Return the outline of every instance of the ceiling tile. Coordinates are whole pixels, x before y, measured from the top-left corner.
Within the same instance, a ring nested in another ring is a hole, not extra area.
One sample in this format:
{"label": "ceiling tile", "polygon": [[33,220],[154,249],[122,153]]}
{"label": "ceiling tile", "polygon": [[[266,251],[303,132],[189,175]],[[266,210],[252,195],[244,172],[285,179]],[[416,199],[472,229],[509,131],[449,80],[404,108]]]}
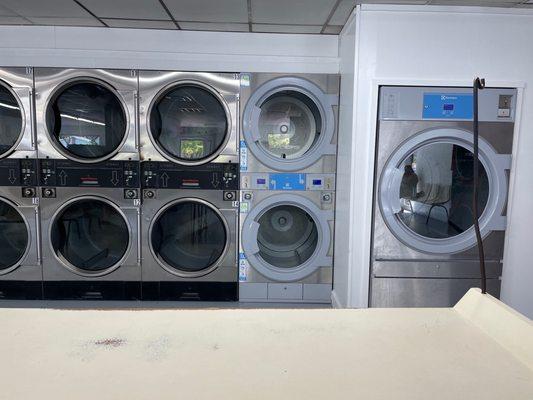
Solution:
{"label": "ceiling tile", "polygon": [[248,23],[247,0],[163,0],[174,17],[177,21],[202,22],[230,22],[239,23],[237,22]]}
{"label": "ceiling tile", "polygon": [[0,5],[4,6],[22,16],[27,17],[67,17],[88,18],[92,18],[90,14],[72,0],[0,0]]}
{"label": "ceiling tile", "polygon": [[27,17],[31,22],[37,25],[43,25],[66,26],[96,26],[101,27],[103,26],[97,19],[93,18],[77,18],[69,17],[71,18],[63,17]]}
{"label": "ceiling tile", "polygon": [[343,27],[342,25],[329,25],[327,26],[326,26],[323,32],[323,33],[328,34],[339,34],[341,31]]}
{"label": "ceiling tile", "polygon": [[156,20],[145,20],[123,19],[102,19],[109,27],[120,28],[135,28],[158,29],[177,29],[176,25],[172,21]]}
{"label": "ceiling tile", "polygon": [[180,27],[184,30],[191,30],[214,31],[242,32],[248,32],[249,28],[248,24],[242,23],[217,23],[195,22],[185,22],[181,21],[177,23],[179,23]]}
{"label": "ceiling tile", "polygon": [[24,18],[20,17],[6,16],[0,16],[0,25],[31,25],[31,22],[30,22]]}
{"label": "ceiling tile", "polygon": [[339,4],[328,24],[337,25],[344,25],[356,4],[356,0],[342,0]]}
{"label": "ceiling tile", "polygon": [[435,0],[430,2],[431,5],[437,5],[460,6],[464,6],[499,7],[508,7],[511,5],[515,5],[519,2],[515,0],[511,1],[507,0],[468,0],[467,2],[459,0]]}
{"label": "ceiling tile", "polygon": [[97,16],[103,18],[116,18],[158,20],[170,20],[168,15],[158,0],[79,0],[84,6]]}
{"label": "ceiling tile", "polygon": [[293,25],[271,24],[252,24],[252,32],[280,33],[320,33],[323,25]]}
{"label": "ceiling tile", "polygon": [[321,25],[325,23],[337,0],[252,0],[252,21],[256,23],[279,24],[300,24]]}

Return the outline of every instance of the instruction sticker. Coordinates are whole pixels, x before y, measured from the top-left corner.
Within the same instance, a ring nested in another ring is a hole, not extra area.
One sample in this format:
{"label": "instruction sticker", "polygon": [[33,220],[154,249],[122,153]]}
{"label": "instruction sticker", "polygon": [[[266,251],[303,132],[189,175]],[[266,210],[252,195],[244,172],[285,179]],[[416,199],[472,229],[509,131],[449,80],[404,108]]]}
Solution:
{"label": "instruction sticker", "polygon": [[250,85],[250,75],[248,74],[241,74],[240,81],[241,88],[242,87],[249,87]]}
{"label": "instruction sticker", "polygon": [[247,171],[248,161],[248,151],[246,143],[243,139],[240,142],[240,170],[241,172],[245,172]]}
{"label": "instruction sticker", "polygon": [[247,281],[248,271],[248,263],[246,259],[246,257],[244,253],[239,253],[239,282],[245,282]]}

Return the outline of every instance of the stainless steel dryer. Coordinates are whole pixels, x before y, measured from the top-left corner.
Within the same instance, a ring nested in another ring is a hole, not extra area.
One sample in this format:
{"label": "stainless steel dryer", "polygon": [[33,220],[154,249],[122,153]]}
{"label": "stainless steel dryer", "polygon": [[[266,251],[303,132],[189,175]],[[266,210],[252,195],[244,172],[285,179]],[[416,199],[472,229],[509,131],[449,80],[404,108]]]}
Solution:
{"label": "stainless steel dryer", "polygon": [[238,181],[238,163],[209,163],[202,166],[186,167],[175,163],[143,162],[142,175],[143,196],[142,217],[142,259],[143,300],[193,300],[216,301],[236,301],[238,289],[237,277]]}
{"label": "stainless steel dryer", "polygon": [[141,299],[140,236],[139,161],[107,161],[95,164],[89,169],[83,164],[67,160],[40,160],[41,207],[44,291],[45,299]]}
{"label": "stainless steel dryer", "polygon": [[168,161],[187,166],[201,165],[210,162],[238,162],[238,110],[239,78],[237,74],[226,73],[177,72],[161,71],[139,71],[141,156],[143,161]]}
{"label": "stainless steel dryer", "polygon": [[36,115],[38,138],[38,155],[40,159],[67,159],[82,163],[94,163],[106,160],[138,160],[138,136],[136,127],[138,78],[135,71],[126,70],[35,68]]}
{"label": "stainless steel dryer", "polygon": [[0,295],[0,299],[42,299],[42,273],[39,238],[39,214],[37,190],[37,163],[35,159],[9,159],[0,160]]}
{"label": "stainless steel dryer", "polygon": [[[406,87],[382,87],[380,91],[379,118],[376,159],[370,305],[374,307],[415,307],[436,306],[449,307],[456,303],[470,287],[479,287],[479,267],[473,221],[472,205],[473,185],[473,136],[472,131],[473,101],[472,88]],[[486,89],[480,92],[479,105],[480,158],[481,164],[479,192],[480,226],[485,250],[489,293],[499,296],[506,221],[506,206],[516,103],[516,89]]]}
{"label": "stainless steel dryer", "polygon": [[[252,190],[241,191],[240,218],[239,299],[244,302],[274,302],[331,303],[333,264],[334,199],[334,179],[333,175],[309,174],[264,174],[255,173],[247,178]],[[276,190],[268,190],[271,185],[276,186]]]}
{"label": "stainless steel dryer", "polygon": [[241,95],[240,99],[242,127],[241,136],[241,172],[286,172],[335,173],[336,167],[337,124],[340,76],[320,74],[290,75],[259,73],[241,75]]}

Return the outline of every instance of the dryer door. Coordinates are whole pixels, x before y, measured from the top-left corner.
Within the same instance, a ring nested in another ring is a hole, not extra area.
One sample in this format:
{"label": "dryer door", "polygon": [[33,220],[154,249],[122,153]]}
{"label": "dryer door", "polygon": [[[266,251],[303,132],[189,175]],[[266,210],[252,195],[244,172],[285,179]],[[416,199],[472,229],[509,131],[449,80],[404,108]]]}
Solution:
{"label": "dryer door", "polygon": [[224,99],[215,89],[205,84],[194,81],[183,81],[162,91],[151,105],[149,113],[148,129],[153,143],[164,156],[170,160],[184,165],[196,165],[203,164],[212,160],[220,154],[228,141],[232,129],[229,109]]}
{"label": "dryer door", "polygon": [[113,271],[122,265],[128,253],[131,243],[131,230],[129,222],[125,214],[113,203],[103,198],[84,196],[70,201],[60,208],[52,218],[52,222],[50,230],[50,242],[54,255],[65,267],[82,276],[93,277],[103,276]]}
{"label": "dryer door", "polygon": [[15,207],[15,205],[4,199],[0,199],[0,244],[0,275],[8,274],[18,267],[27,254],[30,247],[30,228],[29,223]]}
{"label": "dryer door", "polygon": [[243,134],[247,145],[256,157],[264,164],[275,170],[292,171],[305,168],[311,165],[324,155],[329,154],[335,154],[335,145],[331,144],[335,129],[335,119],[332,107],[338,103],[336,97],[325,94],[319,87],[307,80],[294,77],[285,77],[271,80],[260,87],[253,93],[245,107],[243,117]]}
{"label": "dryer door", "polygon": [[21,97],[16,94],[12,88],[0,81],[0,157],[4,157],[13,151],[22,138],[24,132],[26,121],[31,121],[31,119],[26,120],[26,112],[21,101],[23,96],[29,100],[29,89],[19,88],[18,90]]}
{"label": "dryer door", "polygon": [[[445,254],[461,252],[475,246],[476,240],[473,225],[472,199],[473,193],[473,136],[471,132],[459,129],[432,129],[414,136],[402,144],[390,157],[382,172],[379,185],[378,200],[383,219],[393,234],[402,242],[413,249],[432,254]],[[481,235],[485,238],[492,230],[505,230],[506,219],[503,215],[505,209],[508,186],[506,170],[510,168],[510,156],[498,154],[485,139],[480,138],[480,151],[479,202]]]}
{"label": "dryer door", "polygon": [[299,280],[310,275],[322,266],[332,266],[332,259],[328,254],[331,238],[329,222],[332,218],[331,212],[321,210],[310,200],[302,196],[289,194],[278,194],[270,197],[257,204],[248,214],[244,223],[241,234],[242,247],[249,262],[256,270],[269,279],[287,282]]}
{"label": "dryer door", "polygon": [[119,93],[110,86],[102,81],[90,78],[74,79],[60,86],[51,97],[46,109],[46,127],[57,150],[68,158],[81,162],[98,162],[109,158],[114,155],[125,140],[128,127],[128,119],[125,106]]}
{"label": "dryer door", "polygon": [[170,203],[163,207],[154,217],[150,230],[150,247],[154,257],[161,266],[170,273],[178,276],[195,278],[208,274],[217,268],[228,250],[229,244],[229,230],[227,220],[216,207],[204,200],[192,198],[184,198]]}

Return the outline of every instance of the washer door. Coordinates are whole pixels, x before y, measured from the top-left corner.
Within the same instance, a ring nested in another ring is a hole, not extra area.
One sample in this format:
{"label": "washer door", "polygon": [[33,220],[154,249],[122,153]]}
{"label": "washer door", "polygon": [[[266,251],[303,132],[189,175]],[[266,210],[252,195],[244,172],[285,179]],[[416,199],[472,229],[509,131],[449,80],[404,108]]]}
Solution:
{"label": "washer door", "polygon": [[150,231],[150,246],[153,254],[158,263],[166,270],[175,275],[185,277],[196,277],[203,276],[215,270],[227,251],[229,243],[228,238],[228,225],[218,209],[208,202],[198,199],[187,198],[172,202],[163,207],[155,216]]}
{"label": "washer door", "polygon": [[243,116],[243,134],[247,145],[257,158],[266,165],[276,170],[291,171],[308,167],[325,154],[335,154],[335,146],[331,144],[335,129],[335,119],[332,107],[337,104],[337,99],[333,96],[326,95],[318,86],[304,79],[292,77],[273,79],[257,89],[252,95],[246,105]]}
{"label": "washer door", "polygon": [[65,156],[76,161],[85,162],[96,162],[111,158],[118,150],[120,145],[124,142],[127,130],[127,118],[125,108],[117,92],[111,87],[103,82],[91,79],[72,81],[62,86],[55,92],[47,106],[46,113],[46,122],[48,131],[57,149]]}
{"label": "washer door", "polygon": [[154,144],[168,159],[181,164],[192,165],[202,164],[212,160],[222,152],[231,132],[231,125],[227,105],[220,95],[212,88],[198,82],[183,82],[162,91],[151,106],[149,114],[149,131]]}
{"label": "washer door", "polygon": [[0,84],[0,157],[3,157],[10,153],[15,147],[19,141],[23,133],[24,123],[24,116],[21,104],[19,102],[16,96],[9,87],[1,83]]}
{"label": "washer door", "polygon": [[242,245],[247,259],[254,268],[267,278],[278,281],[295,281],[310,275],[320,267],[331,265],[331,257],[327,256],[330,243],[330,232],[328,212],[322,211],[312,202],[308,199],[300,196],[283,194],[270,197],[255,205],[246,218],[241,235]]}
{"label": "washer door", "polygon": [[75,273],[85,276],[100,276],[110,273],[119,267],[125,258],[130,245],[130,230],[126,217],[116,205],[104,199],[91,197],[84,197],[67,202],[55,215],[51,226],[50,237],[52,249],[55,255],[60,262]]}
{"label": "washer door", "polygon": [[[379,203],[383,218],[391,231],[400,241],[416,250],[435,254],[454,253],[469,249],[475,245],[476,241],[473,226],[472,198],[473,194],[473,136],[471,132],[457,129],[433,129],[421,133],[404,142],[390,157],[381,175],[379,189]],[[486,237],[492,230],[505,230],[505,219],[503,215],[507,194],[507,178],[505,170],[510,168],[510,156],[497,154],[487,141],[480,137],[480,154],[479,197],[478,208],[481,214],[480,225],[482,236]]]}
{"label": "washer door", "polygon": [[27,224],[23,217],[13,205],[4,200],[0,200],[0,241],[2,244],[0,247],[0,275],[6,274],[17,268],[29,249],[29,229]]}

